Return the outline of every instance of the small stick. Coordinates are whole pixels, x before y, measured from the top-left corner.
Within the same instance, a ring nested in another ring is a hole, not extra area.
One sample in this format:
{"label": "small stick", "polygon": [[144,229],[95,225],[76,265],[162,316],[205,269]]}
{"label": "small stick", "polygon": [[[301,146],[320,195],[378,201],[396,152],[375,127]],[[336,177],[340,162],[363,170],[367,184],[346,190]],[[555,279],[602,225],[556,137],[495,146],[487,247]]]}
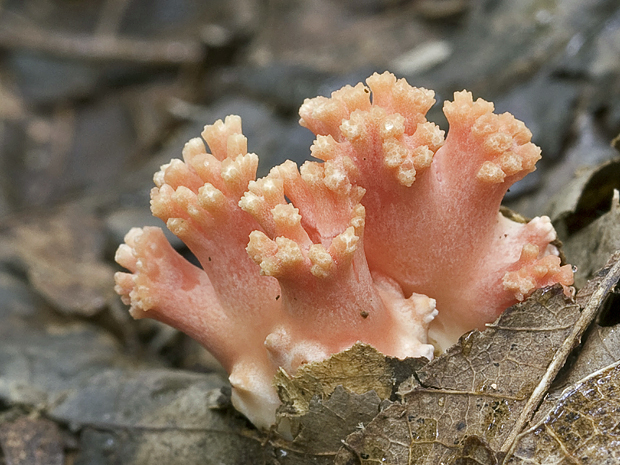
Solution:
{"label": "small stick", "polygon": [[198,41],[178,40],[150,40],[138,39],[108,35],[69,34],[58,31],[49,31],[31,26],[20,26],[5,23],[0,26],[0,48],[33,50],[71,58],[104,61],[114,60],[135,62],[149,64],[188,64],[200,62],[204,57],[205,50]]}
{"label": "small stick", "polygon": [[612,287],[616,285],[620,278],[620,261],[618,261],[611,268],[596,290],[591,296],[581,315],[575,324],[572,331],[561,348],[557,351],[546,372],[533,392],[523,409],[514,427],[499,451],[509,453],[516,443],[516,438],[531,419],[546,393],[575,346],[577,345],[585,331],[590,325],[598,312],[601,303]]}

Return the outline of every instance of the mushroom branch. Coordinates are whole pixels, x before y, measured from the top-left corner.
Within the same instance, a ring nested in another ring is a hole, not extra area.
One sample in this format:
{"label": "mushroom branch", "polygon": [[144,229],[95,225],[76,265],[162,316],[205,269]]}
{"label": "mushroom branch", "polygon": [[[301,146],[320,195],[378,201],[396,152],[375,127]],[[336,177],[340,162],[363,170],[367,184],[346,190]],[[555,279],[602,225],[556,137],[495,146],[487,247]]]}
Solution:
{"label": "mushroom branch", "polygon": [[272,169],[266,177],[255,180],[258,157],[248,152],[239,117],[233,115],[206,127],[202,135],[211,153],[199,137],[186,143],[182,160],[173,160],[155,174],[150,209],[186,244],[200,262],[201,269],[189,263],[171,247],[159,228],[131,229],[115,259],[131,273],[116,273],[117,290],[135,318],[150,317],[168,324],[193,337],[216,356],[230,375],[233,404],[257,426],[265,429],[274,424],[278,398],[271,381],[279,367],[293,375],[299,366],[326,358],[361,341],[372,345],[385,354],[401,358],[422,356],[429,359],[456,342],[463,333],[494,321],[506,307],[524,299],[537,289],[560,282],[569,294],[574,279],[570,265],[561,265],[554,230],[548,217],[538,217],[520,224],[499,214],[501,200],[510,186],[533,170],[540,154],[524,124],[509,114],[493,114],[493,105],[462,91],[443,107],[451,128],[447,135],[424,117],[435,101],[433,91],[416,88],[388,73],[372,75],[365,83],[335,91],[330,98],[319,97],[303,102],[300,123],[317,135],[311,154],[320,161],[297,166],[290,160]]}

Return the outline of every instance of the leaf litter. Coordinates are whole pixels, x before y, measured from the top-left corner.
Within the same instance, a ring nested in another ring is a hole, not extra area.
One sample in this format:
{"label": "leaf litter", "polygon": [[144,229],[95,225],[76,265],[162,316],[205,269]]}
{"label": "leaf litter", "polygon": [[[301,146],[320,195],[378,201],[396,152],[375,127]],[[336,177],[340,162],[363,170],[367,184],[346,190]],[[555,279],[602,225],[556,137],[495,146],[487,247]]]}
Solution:
{"label": "leaf litter", "polygon": [[[537,291],[528,301],[510,308],[484,332],[473,331],[462,337],[456,346],[417,372],[421,384],[403,395],[403,402],[394,404],[383,411],[366,427],[348,437],[335,462],[339,464],[361,463],[415,464],[464,463],[471,458],[472,444],[476,444],[475,450],[487,459],[469,463],[507,463],[516,438],[532,417],[557,374],[616,285],[620,276],[620,254],[615,254],[607,265],[578,295],[575,303],[569,302],[558,288]],[[547,463],[542,460],[528,463]]]}
{"label": "leaf litter", "polygon": [[308,364],[301,367],[293,377],[281,369],[274,379],[283,404],[277,412],[278,434],[269,440],[272,455],[280,456],[279,463],[332,463],[346,436],[368,423],[384,408],[397,398],[396,388],[409,376],[428,362],[425,358],[400,360],[385,356],[368,344],[358,343],[352,347],[321,362]]}
{"label": "leaf litter", "polygon": [[511,464],[571,463],[616,464],[620,459],[620,450],[617,445],[620,440],[620,404],[618,400],[620,392],[620,360],[610,366],[592,374],[566,391],[558,401],[555,407],[545,419],[524,433],[520,435],[509,457],[504,463]]}
{"label": "leaf litter", "polygon": [[561,288],[556,287],[537,291],[528,301],[510,308],[484,332],[473,331],[463,336],[457,344],[418,372],[421,385],[403,394],[403,401],[384,410],[362,431],[354,433],[346,439],[346,446],[335,463],[353,463],[351,456],[356,457],[361,464],[382,463],[450,463],[463,453],[463,439],[476,436],[494,450],[499,450],[508,437],[535,388],[544,375],[549,364],[570,333],[580,314],[577,305],[568,302]]}

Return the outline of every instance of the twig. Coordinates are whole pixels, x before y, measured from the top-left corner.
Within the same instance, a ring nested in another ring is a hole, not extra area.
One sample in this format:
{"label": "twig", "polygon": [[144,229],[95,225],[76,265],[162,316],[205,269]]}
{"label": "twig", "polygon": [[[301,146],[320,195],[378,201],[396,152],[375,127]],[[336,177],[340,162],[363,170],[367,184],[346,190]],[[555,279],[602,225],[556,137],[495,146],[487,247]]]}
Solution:
{"label": "twig", "polygon": [[530,421],[548,389],[565,363],[573,348],[577,345],[585,331],[590,325],[598,312],[601,303],[612,287],[616,285],[620,279],[620,261],[617,261],[611,268],[596,290],[591,296],[581,315],[575,324],[572,331],[561,348],[557,351],[546,372],[528,400],[510,434],[502,445],[500,451],[508,454],[516,444],[516,439],[526,425]]}
{"label": "twig", "polygon": [[123,17],[129,5],[129,0],[106,0],[103,5],[97,26],[95,30],[95,35],[104,36],[117,33]]}
{"label": "twig", "polygon": [[183,40],[139,39],[106,35],[68,34],[64,32],[44,30],[33,26],[18,26],[5,22],[0,27],[0,48],[33,50],[72,58],[105,61],[126,61],[150,64],[186,64],[199,62],[204,58],[205,50],[198,40],[194,41]]}

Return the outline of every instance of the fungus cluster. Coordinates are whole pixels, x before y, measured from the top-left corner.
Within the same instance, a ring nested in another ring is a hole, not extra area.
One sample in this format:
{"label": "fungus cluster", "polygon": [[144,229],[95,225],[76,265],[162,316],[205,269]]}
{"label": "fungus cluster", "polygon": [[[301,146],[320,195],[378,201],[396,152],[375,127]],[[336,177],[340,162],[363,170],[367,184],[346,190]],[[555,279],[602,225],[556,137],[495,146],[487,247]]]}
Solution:
{"label": "fungus cluster", "polygon": [[230,116],[206,127],[201,138],[189,140],[183,151],[183,160],[173,160],[155,174],[151,200],[152,212],[194,252],[202,268],[190,264],[171,247],[158,227],[133,228],[116,254],[116,261],[131,273],[116,273],[116,288],[135,318],[150,317],[168,324],[200,341],[222,364],[230,376],[234,405],[258,427],[272,426],[279,401],[271,381],[279,366],[292,375],[301,364],[322,360],[360,340],[395,358],[428,357],[454,343],[462,333],[493,321],[507,307],[527,297],[537,288],[560,282],[567,289],[574,282],[570,265],[562,266],[554,245],[555,231],[547,217],[537,217],[525,224],[513,221],[499,214],[501,199],[512,184],[534,170],[541,153],[524,124],[509,114],[493,114],[493,105],[462,91],[443,107],[450,126],[448,135],[424,117],[435,101],[433,91],[414,87],[388,73],[371,75],[367,82],[333,92],[331,98],[319,97],[305,101],[300,110],[301,123],[316,135],[311,154],[321,162],[307,162],[299,169],[291,160],[273,168],[265,178],[255,180],[258,156],[248,151],[239,116]]}

